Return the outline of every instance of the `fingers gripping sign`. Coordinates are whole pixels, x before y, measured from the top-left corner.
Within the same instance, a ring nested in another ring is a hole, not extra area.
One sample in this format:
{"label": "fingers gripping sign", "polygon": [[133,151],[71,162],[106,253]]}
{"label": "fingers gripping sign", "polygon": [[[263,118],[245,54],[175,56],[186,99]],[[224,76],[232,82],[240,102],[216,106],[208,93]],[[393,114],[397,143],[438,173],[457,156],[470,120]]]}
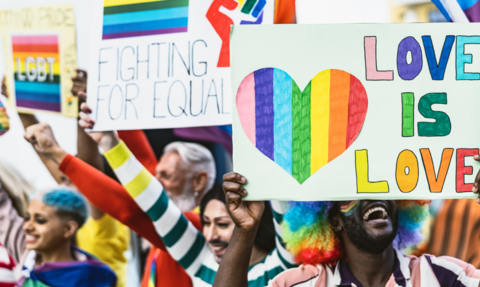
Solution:
{"label": "fingers gripping sign", "polygon": [[226,198],[226,204],[229,212],[237,228],[245,230],[250,230],[258,228],[264,209],[264,201],[243,201],[242,198],[248,194],[243,185],[247,183],[246,178],[239,174],[231,171],[223,176],[224,183],[223,184],[223,188]]}
{"label": "fingers gripping sign", "polygon": [[[116,134],[112,131],[98,132],[93,132],[89,131],[88,134],[104,151],[108,151],[119,143],[119,139]],[[89,107],[85,101],[80,106],[79,121],[78,123],[81,128],[86,129],[92,129],[95,124],[95,120],[91,119],[90,115],[92,111]],[[79,96],[86,99],[87,95],[83,92],[79,92]]]}

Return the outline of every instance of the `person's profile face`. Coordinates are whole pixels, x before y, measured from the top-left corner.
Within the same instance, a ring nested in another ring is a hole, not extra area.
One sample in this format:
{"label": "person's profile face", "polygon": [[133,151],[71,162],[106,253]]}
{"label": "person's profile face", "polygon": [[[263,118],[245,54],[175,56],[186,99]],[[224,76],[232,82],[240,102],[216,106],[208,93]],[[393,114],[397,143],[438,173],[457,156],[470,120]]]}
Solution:
{"label": "person's profile face", "polygon": [[160,183],[161,183],[165,190],[169,192],[173,196],[180,195],[184,192],[187,179],[187,175],[186,168],[185,164],[177,152],[171,152],[165,154],[161,157],[160,161],[156,167],[155,176]]}
{"label": "person's profile face", "polygon": [[363,200],[359,201],[347,201],[339,202],[341,218],[343,225],[344,232],[349,239],[355,246],[361,250],[371,254],[377,254],[383,252],[392,242],[396,236],[398,221],[398,211],[396,202],[392,200],[386,201],[379,200],[375,201],[371,200]]}
{"label": "person's profile face", "polygon": [[29,204],[23,228],[24,228],[26,238],[26,248],[30,250],[34,250],[38,252],[47,252],[55,249],[62,245],[65,241],[70,239],[64,237],[64,223],[61,218],[57,215],[54,208],[46,205],[38,199],[34,199]]}
{"label": "person's profile face", "polygon": [[225,253],[232,235],[235,226],[226,208],[226,204],[216,199],[212,199],[206,205],[202,220],[203,228],[203,233],[216,260],[219,264]]}

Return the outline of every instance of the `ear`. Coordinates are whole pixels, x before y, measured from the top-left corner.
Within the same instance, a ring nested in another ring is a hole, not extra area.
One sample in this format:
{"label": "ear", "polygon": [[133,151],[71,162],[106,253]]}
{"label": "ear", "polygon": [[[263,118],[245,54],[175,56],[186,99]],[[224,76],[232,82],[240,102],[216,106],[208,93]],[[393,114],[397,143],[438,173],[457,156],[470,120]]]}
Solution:
{"label": "ear", "polygon": [[64,238],[68,239],[72,238],[75,234],[79,227],[77,222],[73,220],[69,220],[69,221],[65,223],[64,228],[64,235],[63,233]]}
{"label": "ear", "polygon": [[205,171],[201,171],[194,175],[193,179],[192,180],[192,187],[193,191],[198,193],[200,196],[205,189],[208,179],[208,175]]}
{"label": "ear", "polygon": [[344,228],[344,224],[342,219],[340,215],[338,213],[331,218],[331,225],[334,230],[336,233],[341,232]]}

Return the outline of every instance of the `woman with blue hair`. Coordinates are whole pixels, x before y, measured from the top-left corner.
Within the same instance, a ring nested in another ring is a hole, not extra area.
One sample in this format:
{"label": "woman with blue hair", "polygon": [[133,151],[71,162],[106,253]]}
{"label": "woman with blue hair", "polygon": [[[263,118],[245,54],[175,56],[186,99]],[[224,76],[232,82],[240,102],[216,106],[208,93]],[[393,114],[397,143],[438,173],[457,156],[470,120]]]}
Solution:
{"label": "woman with blue hair", "polygon": [[25,254],[22,260],[23,264],[22,276],[16,286],[28,287],[67,286],[85,287],[116,286],[116,276],[110,268],[82,250],[72,245],[76,232],[86,221],[88,214],[87,204],[82,195],[66,187],[61,187],[45,191],[35,192],[31,197],[24,222],[23,231],[25,235],[25,243],[22,250],[17,251],[21,254]]}

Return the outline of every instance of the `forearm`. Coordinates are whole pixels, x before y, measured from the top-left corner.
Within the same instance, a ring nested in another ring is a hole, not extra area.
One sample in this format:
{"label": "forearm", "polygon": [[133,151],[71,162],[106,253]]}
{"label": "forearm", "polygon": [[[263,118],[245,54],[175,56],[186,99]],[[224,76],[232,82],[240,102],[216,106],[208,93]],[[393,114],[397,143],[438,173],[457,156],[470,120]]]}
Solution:
{"label": "forearm", "polygon": [[[77,125],[77,157],[98,170],[103,172],[103,160],[98,147],[97,143],[87,134],[83,128]],[[102,210],[90,202],[89,201],[90,213],[93,219],[97,220],[101,218],[104,214]]]}
{"label": "forearm", "polygon": [[258,226],[253,230],[245,231],[235,227],[234,232],[230,241],[229,246],[221,262],[212,287],[221,287],[225,286],[236,287],[248,287],[248,272],[250,259]]}
{"label": "forearm", "polygon": [[[61,161],[57,161],[53,158],[48,155],[40,153],[36,150],[35,150],[37,154],[56,182],[60,184],[63,180],[63,174],[58,170],[58,166]],[[19,113],[19,116],[25,129],[26,129],[31,126],[39,123],[38,119],[36,118],[34,114]]]}
{"label": "forearm", "polygon": [[35,115],[33,114],[19,113],[19,116],[24,127],[26,129],[30,126],[36,124],[40,123],[39,122]]}
{"label": "forearm", "polygon": [[133,230],[138,234],[148,240],[154,245],[160,249],[165,250],[163,242],[156,232],[151,220],[138,206],[128,194],[122,185],[79,159],[72,156],[68,155],[60,165],[60,170],[65,173],[87,199],[108,214]]}
{"label": "forearm", "polygon": [[151,174],[155,174],[155,170],[158,163],[156,156],[145,134],[142,130],[130,130],[126,131],[118,131],[119,138],[123,140],[127,146],[132,152],[139,161]]}

